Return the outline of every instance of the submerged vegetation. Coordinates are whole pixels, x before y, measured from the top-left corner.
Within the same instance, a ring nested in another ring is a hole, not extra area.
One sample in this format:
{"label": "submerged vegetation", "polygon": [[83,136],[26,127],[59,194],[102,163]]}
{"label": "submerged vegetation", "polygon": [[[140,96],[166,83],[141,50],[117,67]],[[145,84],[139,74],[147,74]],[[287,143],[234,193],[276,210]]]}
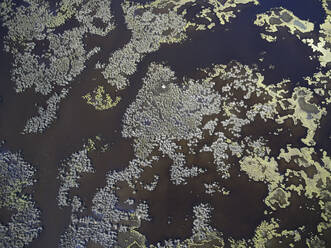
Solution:
{"label": "submerged vegetation", "polygon": [[[304,226],[291,229],[283,229],[280,224],[285,220],[274,217],[279,210],[291,207],[295,198],[301,196],[319,201],[319,206],[310,210],[320,212],[320,221],[317,226],[319,237],[324,237],[325,231],[330,229],[328,203],[329,190],[327,184],[331,182],[330,165],[331,160],[326,151],[313,149],[315,134],[323,107],[308,102],[314,97],[305,88],[299,87],[288,93],[289,80],[277,85],[267,86],[263,84],[263,76],[254,69],[236,62],[227,65],[216,65],[211,69],[204,69],[205,77],[198,81],[191,79],[179,79],[169,67],[154,63],[150,65],[136,99],[128,108],[123,119],[123,136],[134,138],[135,157],[123,171],[111,171],[107,176],[107,185],[96,194],[93,200],[92,213],[91,217],[78,219],[73,214],[70,230],[63,236],[62,247],[73,247],[79,243],[86,243],[90,238],[106,247],[118,246],[123,248],[123,243],[117,243],[116,239],[126,235],[130,236],[131,244],[143,244],[149,239],[136,232],[142,225],[132,221],[133,215],[143,223],[149,222],[158,217],[150,214],[154,208],[139,197],[146,192],[159,192],[163,179],[157,174],[149,174],[150,182],[143,178],[147,170],[156,169],[162,157],[170,158],[169,175],[170,182],[180,189],[181,185],[205,188],[205,194],[215,199],[221,196],[230,199],[236,196],[229,190],[220,186],[218,182],[230,181],[233,175],[232,169],[237,167],[253,181],[266,183],[268,190],[267,195],[262,200],[266,207],[263,220],[249,239],[224,238],[220,230],[213,226],[213,215],[218,211],[215,205],[205,202],[191,208],[196,216],[192,224],[192,236],[184,240],[173,239],[163,240],[164,247],[194,247],[200,243],[216,242],[220,245],[231,244],[232,248],[241,245],[248,247],[264,247],[270,243],[277,245],[284,242],[291,247],[304,242],[312,242]],[[298,124],[307,129],[306,148],[295,148],[288,144],[292,138],[301,137],[296,131]],[[211,153],[214,159],[212,163],[216,168],[188,162],[188,156],[198,157],[202,153]],[[246,132],[258,122],[268,133],[264,138],[251,135]],[[281,144],[282,149],[276,151],[271,142],[278,137],[287,137]],[[208,185],[201,179],[211,174],[213,170],[218,171]],[[186,140],[189,153],[180,152],[184,148],[178,141]],[[314,160],[312,154],[319,154],[324,157],[321,163]],[[289,119],[297,123],[293,129],[286,128]],[[213,116],[213,120],[203,123],[204,116]],[[208,146],[205,141],[206,137],[214,137]],[[306,125],[305,118],[316,121]],[[129,212],[123,210],[123,204],[129,208]],[[87,237],[80,234],[88,231],[90,233]],[[106,225],[111,233],[104,233]],[[306,114],[299,114],[297,108]],[[156,149],[161,156],[155,154]],[[293,163],[297,164],[294,171]],[[317,171],[312,175],[311,170]]]}
{"label": "submerged vegetation", "polygon": [[[57,200],[58,215],[66,213],[65,229],[56,233],[58,243],[51,245],[63,248],[86,248],[95,245],[102,247],[255,247],[328,247],[331,243],[331,155],[330,151],[331,63],[331,5],[328,0],[321,1],[327,18],[320,24],[298,17],[295,12],[282,7],[271,8],[263,13],[254,12],[249,31],[258,29],[256,36],[267,48],[286,44],[288,38],[300,44],[300,49],[312,50],[309,58],[319,64],[312,74],[297,81],[287,77],[268,85],[265,79],[273,66],[255,58],[252,62],[229,59],[205,63],[203,56],[194,70],[186,67],[190,62],[180,54],[165,54],[172,49],[193,47],[210,34],[221,30],[225,40],[232,22],[244,12],[256,8],[261,3],[252,0],[204,1],[182,0],[128,1],[92,0],[62,0],[55,4],[45,1],[26,0],[21,2],[6,0],[0,6],[2,25],[6,30],[3,40],[4,50],[11,58],[10,77],[14,96],[33,99],[35,115],[22,121],[24,126],[10,142],[17,142],[27,150],[32,158],[42,156],[56,161],[56,195],[49,195]],[[33,167],[23,159],[22,154],[12,152],[0,147],[0,209],[7,213],[7,219],[0,215],[0,247],[25,247],[38,237],[42,229],[41,211],[32,189],[35,183]],[[46,130],[52,125],[56,128],[57,115],[70,119],[60,127],[68,130]],[[82,104],[83,100],[89,105],[89,113],[84,113]],[[41,154],[48,149],[54,149],[56,155]],[[80,144],[63,144],[72,139]],[[171,63],[172,56],[180,62],[175,65]],[[203,47],[203,52],[213,48],[210,40],[210,47]],[[53,143],[40,150],[41,144]],[[120,35],[122,31],[128,32],[125,38]],[[69,104],[71,110],[62,111]],[[79,123],[80,119],[89,123]]]}
{"label": "submerged vegetation", "polygon": [[91,95],[91,93],[89,93],[82,97],[87,101],[87,104],[94,106],[95,109],[98,110],[106,110],[114,107],[120,102],[121,98],[122,97],[117,96],[113,102],[113,100],[109,94],[105,93],[104,87],[103,86],[99,86],[92,93],[94,96]]}
{"label": "submerged vegetation", "polygon": [[32,186],[36,181],[34,177],[35,170],[31,165],[24,161],[20,153],[13,153],[0,147],[0,209],[6,209],[12,213],[9,219],[8,223],[0,223],[0,247],[17,248],[22,248],[31,243],[33,239],[37,238],[42,229],[40,217],[40,212],[35,205],[35,203],[32,199],[30,194],[23,193],[25,189]]}
{"label": "submerged vegetation", "polygon": [[128,29],[132,31],[132,36],[129,42],[121,49],[114,52],[110,58],[102,73],[109,83],[118,89],[123,89],[129,85],[128,77],[135,73],[137,68],[137,64],[141,61],[146,54],[157,51],[162,43],[170,43],[179,42],[185,38],[184,29],[186,23],[182,16],[169,9],[166,13],[156,14],[154,13],[159,9],[151,7],[146,7],[142,5],[129,3],[127,1],[123,6],[123,10],[125,14],[125,19]]}
{"label": "submerged vegetation", "polygon": [[268,12],[269,13],[259,14],[254,22],[256,25],[265,27],[265,29],[269,34],[263,34],[265,38],[269,41],[274,41],[276,38],[276,36],[273,36],[269,33],[274,33],[278,31],[283,27],[288,29],[291,34],[296,34],[300,39],[300,33],[305,33],[310,32],[314,30],[314,24],[308,21],[302,20],[297,17],[290,11],[286,9],[282,8],[275,8]]}
{"label": "submerged vegetation", "polygon": [[[47,127],[56,120],[56,112],[57,106],[69,93],[70,86],[75,79],[86,67],[86,61],[90,59],[96,53],[100,52],[100,47],[95,47],[88,51],[85,48],[83,39],[88,34],[95,34],[103,36],[108,35],[115,27],[109,6],[110,2],[101,0],[94,1],[84,4],[81,0],[69,1],[61,1],[54,14],[50,10],[50,6],[47,1],[40,2],[32,0],[25,1],[27,5],[18,5],[14,1],[8,0],[1,4],[1,8],[3,26],[8,28],[8,32],[4,39],[4,49],[12,55],[14,59],[11,74],[11,78],[15,85],[15,89],[17,93],[25,92],[28,88],[33,88],[36,94],[48,95],[53,94],[48,100],[46,109],[41,108],[38,110],[40,117],[33,117],[28,122],[24,132],[29,133],[44,132]],[[74,18],[79,24],[79,26],[68,29],[61,30],[63,25],[69,22],[73,22]],[[97,18],[107,25],[103,28],[98,27],[94,23]],[[63,89],[60,96],[54,92],[55,88]]]}
{"label": "submerged vegetation", "polygon": [[60,168],[59,173],[60,186],[57,199],[58,199],[58,204],[60,207],[69,206],[70,202],[68,198],[68,192],[73,188],[78,188],[79,186],[78,180],[79,180],[82,173],[89,173],[94,172],[91,162],[87,155],[88,152],[85,148],[71,155],[67,161],[64,161]]}

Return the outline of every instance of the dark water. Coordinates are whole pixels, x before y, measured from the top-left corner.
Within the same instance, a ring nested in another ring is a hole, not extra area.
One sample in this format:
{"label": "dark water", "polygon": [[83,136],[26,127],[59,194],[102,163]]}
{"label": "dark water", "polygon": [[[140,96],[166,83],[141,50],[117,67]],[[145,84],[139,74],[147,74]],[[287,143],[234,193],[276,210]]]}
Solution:
{"label": "dark water", "polygon": [[316,25],[318,25],[324,22],[326,15],[324,10],[322,7],[321,2],[320,0],[314,1],[316,0],[295,0],[291,1],[281,0],[272,1],[264,0],[260,0],[258,1],[262,4],[259,8],[259,12],[264,12],[270,9],[271,8],[278,7],[282,7],[287,9],[291,11],[298,17],[301,19],[308,20]]}
{"label": "dark water", "polygon": [[[296,38],[282,31],[280,40],[274,43],[269,43],[261,39],[259,33],[261,29],[253,24],[256,14],[264,12],[273,7],[283,6],[302,19],[308,19],[316,24],[322,23],[325,17],[319,1],[309,0],[275,1],[261,0],[261,5],[244,8],[230,24],[219,26],[212,32],[203,31],[190,34],[189,40],[177,45],[162,45],[160,50],[146,56],[138,65],[138,70],[130,79],[131,85],[124,91],[118,93],[123,99],[111,112],[97,112],[80,97],[96,87],[96,82],[103,82],[101,72],[92,68],[98,59],[106,63],[110,54],[127,43],[130,38],[130,32],[126,28],[122,11],[120,5],[121,1],[114,0],[111,7],[114,11],[117,27],[109,37],[88,36],[86,40],[87,48],[91,49],[95,46],[101,46],[104,52],[91,58],[87,65],[87,69],[73,82],[69,97],[60,105],[59,118],[43,135],[20,135],[27,119],[36,113],[35,103],[41,103],[46,99],[35,96],[31,90],[18,95],[13,90],[14,83],[9,80],[10,65],[12,61],[8,55],[1,52],[0,69],[0,140],[6,140],[5,147],[13,151],[22,150],[26,160],[37,167],[38,182],[34,189],[34,196],[41,211],[44,229],[38,239],[34,240],[30,246],[34,248],[57,247],[60,237],[70,220],[70,209],[59,210],[57,206],[56,197],[59,184],[56,178],[61,161],[80,148],[88,138],[100,135],[112,146],[109,152],[92,154],[92,160],[97,172],[82,177],[80,190],[74,191],[83,198],[90,209],[91,201],[97,189],[105,185],[105,173],[110,170],[124,168],[133,157],[132,141],[121,137],[121,119],[126,109],[134,100],[149,65],[152,61],[168,63],[179,77],[186,75],[194,76],[197,68],[207,67],[214,63],[228,64],[232,59],[248,65],[256,64],[265,76],[266,83],[270,84],[277,83],[286,77],[295,82],[301,82],[303,77],[310,75],[318,70],[318,61],[308,59],[312,52]],[[124,190],[118,193],[123,202],[128,196],[140,200],[149,200],[152,219],[151,223],[143,222],[140,230],[151,243],[170,238],[186,238],[191,235],[192,219],[192,206],[204,202],[209,202],[215,208],[212,225],[227,234],[236,238],[245,237],[249,238],[263,217],[264,205],[262,201],[266,195],[266,187],[262,184],[248,181],[244,175],[239,176],[238,168],[233,168],[234,179],[223,184],[231,191],[231,198],[217,199],[203,193],[203,182],[220,180],[216,172],[191,180],[186,186],[176,187],[169,182],[169,174],[170,159],[164,158],[150,171],[146,170],[146,178],[155,173],[161,175],[160,184],[157,190],[149,193],[143,192],[134,195],[130,192]],[[298,206],[294,204],[280,215],[292,217],[282,224],[287,228],[292,228],[292,221],[301,220],[306,223],[315,223],[318,217],[308,215],[305,210],[298,211]],[[328,150],[330,146],[328,138],[330,134],[329,124],[331,121],[330,108],[328,114],[322,122],[321,129],[318,133],[318,147]],[[300,144],[300,140],[304,135],[304,130],[295,129],[296,136],[281,140],[271,139],[276,150],[285,143]],[[212,158],[206,154],[187,159],[192,162],[197,162],[213,171],[210,165]],[[268,130],[243,130],[256,137],[267,135]],[[263,64],[257,59],[265,53]],[[8,213],[0,216],[3,221],[8,217]],[[276,69],[270,70],[268,65],[274,65]],[[296,128],[289,122],[289,127]]]}
{"label": "dark water", "polygon": [[[289,1],[262,1],[261,6],[244,8],[231,23],[223,26],[218,26],[215,31],[211,32],[207,31],[198,32],[192,35],[190,40],[174,47],[165,45],[155,55],[155,60],[160,61],[167,61],[179,75],[185,75],[190,74],[198,68],[203,68],[208,66],[213,63],[227,64],[232,60],[236,60],[244,64],[257,64],[260,70],[264,72],[265,78],[265,83],[270,84],[278,83],[284,78],[288,78],[296,82],[302,80],[302,77],[309,75],[316,71],[319,64],[317,60],[310,60],[309,56],[313,54],[310,48],[305,45],[298,39],[288,34],[286,30],[275,43],[270,43],[264,40],[260,37],[260,33],[263,29],[253,24],[255,18],[258,13],[262,13],[271,8],[281,6],[288,7],[281,4]],[[305,6],[304,11],[302,10],[298,13],[293,10],[295,14],[301,14],[302,18],[310,13],[310,16],[318,23],[323,22],[324,18],[321,14],[321,8],[317,8],[316,1],[293,1]],[[270,70],[268,65],[274,65],[276,69]],[[264,61],[262,64],[258,59],[264,57]]]}

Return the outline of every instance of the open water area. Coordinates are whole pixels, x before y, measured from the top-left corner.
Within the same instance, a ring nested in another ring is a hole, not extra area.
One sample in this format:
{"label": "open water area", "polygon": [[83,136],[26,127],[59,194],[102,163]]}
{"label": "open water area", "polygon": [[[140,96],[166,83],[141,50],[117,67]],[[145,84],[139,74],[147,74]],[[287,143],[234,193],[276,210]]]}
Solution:
{"label": "open water area", "polygon": [[[12,57],[1,49],[0,56],[0,141],[4,141],[3,149],[22,152],[25,160],[35,166],[37,183],[30,189],[37,206],[41,211],[42,230],[38,238],[34,239],[27,247],[34,248],[55,248],[59,246],[60,238],[70,223],[70,209],[58,207],[56,198],[59,186],[58,169],[62,161],[83,146],[90,137],[101,136],[104,142],[110,145],[110,151],[92,153],[91,160],[95,168],[95,173],[83,175],[80,181],[80,187],[71,192],[81,197],[87,206],[86,215],[91,213],[92,199],[97,190],[106,185],[106,173],[112,170],[123,170],[134,157],[133,139],[123,138],[121,133],[123,116],[126,110],[135,99],[139,90],[143,84],[142,80],[152,62],[166,63],[175,73],[178,78],[185,77],[197,79],[202,77],[197,68],[206,68],[214,64],[227,64],[234,60],[243,64],[255,66],[265,77],[265,84],[276,84],[286,78],[294,82],[293,88],[301,85],[309,87],[303,78],[322,70],[311,49],[294,36],[285,31],[281,31],[276,42],[271,43],[261,39],[260,33],[262,28],[253,24],[256,15],[280,6],[292,11],[299,18],[310,21],[317,25],[323,23],[325,14],[319,2],[314,0],[279,0],[275,1],[261,0],[259,5],[245,8],[230,22],[224,25],[218,25],[212,30],[190,31],[188,39],[178,44],[162,44],[160,49],[145,56],[138,64],[136,72],[129,77],[130,84],[126,89],[116,93],[123,99],[110,111],[96,111],[81,98],[95,88],[98,82],[105,81],[100,71],[93,68],[97,61],[106,62],[111,54],[129,42],[132,33],[126,26],[121,5],[122,1],[113,0],[110,6],[114,15],[116,27],[108,36],[87,35],[84,40],[86,47],[100,46],[102,52],[92,56],[86,63],[86,68],[71,84],[68,97],[61,102],[56,120],[43,134],[21,134],[26,121],[37,112],[37,104],[42,106],[48,97],[36,94],[30,89],[18,94],[14,91],[14,83],[10,79]],[[190,154],[184,140],[179,142],[186,157],[188,166],[198,164],[205,168],[209,168],[213,173],[189,179],[187,185],[177,186],[171,183],[169,172],[171,161],[168,157],[159,159],[157,166],[146,170],[142,175],[147,181],[155,174],[160,176],[157,190],[149,192],[142,191],[134,194],[128,186],[123,185],[117,193],[120,201],[129,197],[139,201],[148,200],[152,221],[143,221],[138,231],[145,235],[150,244],[169,239],[186,239],[192,236],[193,212],[192,207],[201,202],[209,202],[215,209],[212,215],[212,226],[222,231],[224,235],[238,239],[251,237],[254,233],[255,229],[264,218],[266,207],[263,202],[268,193],[268,188],[264,183],[252,181],[236,167],[230,168],[231,180],[223,182],[213,166],[213,157],[207,153]],[[294,194],[289,208],[277,210],[274,216],[281,216],[289,221],[282,223],[282,228],[289,229],[304,225],[313,232],[321,217],[309,211],[309,207],[319,207],[316,200],[305,201],[306,208],[299,208],[304,197]],[[331,151],[330,137],[331,133],[331,109],[330,104],[315,137],[317,149]],[[276,150],[289,143],[299,147],[303,145],[300,140],[305,134],[305,130],[294,126],[289,120],[288,127],[295,135],[272,141],[272,147]],[[217,181],[231,192],[231,197],[224,199],[204,194],[203,183],[207,181]],[[268,137],[269,130],[257,128],[248,128],[243,131],[257,137]],[[0,221],[7,224],[11,213],[1,209]],[[198,147],[202,148],[204,144],[211,144],[214,140],[206,138]],[[194,8],[188,8],[187,15],[195,18]],[[90,241],[88,247],[103,247]],[[63,28],[69,28],[77,24],[69,22]],[[1,28],[1,44],[6,30]],[[296,247],[304,247],[304,241]],[[327,242],[331,244],[331,233]],[[316,36],[319,30],[315,28]],[[157,149],[153,153],[158,154]]]}

